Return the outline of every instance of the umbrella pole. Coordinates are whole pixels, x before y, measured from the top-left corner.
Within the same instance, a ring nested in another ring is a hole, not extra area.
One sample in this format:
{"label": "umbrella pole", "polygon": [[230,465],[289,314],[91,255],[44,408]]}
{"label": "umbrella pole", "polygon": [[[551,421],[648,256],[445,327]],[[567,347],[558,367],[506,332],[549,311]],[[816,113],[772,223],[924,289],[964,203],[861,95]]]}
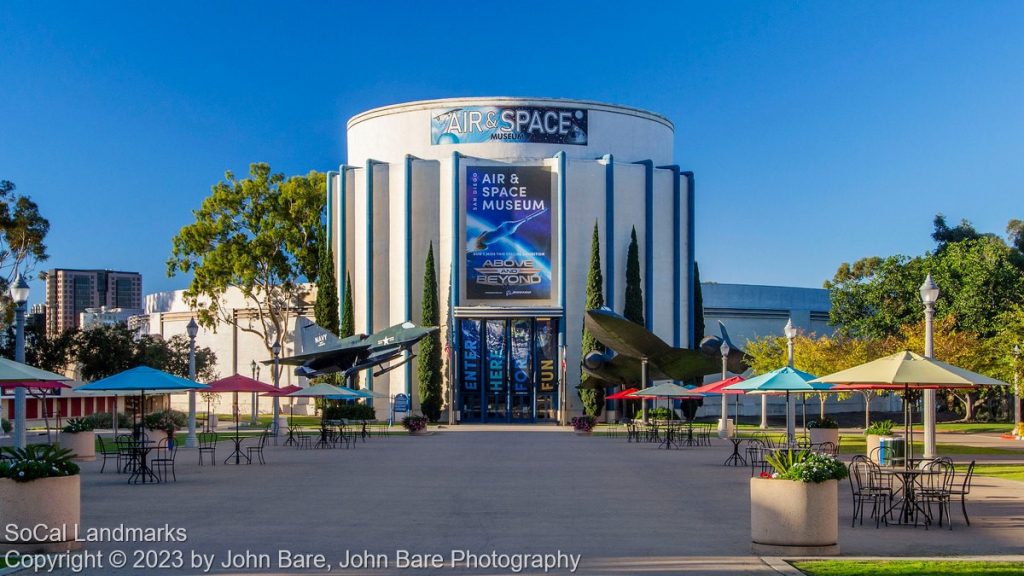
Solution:
{"label": "umbrella pole", "polygon": [[235,455],[236,465],[240,465],[240,454],[239,419],[239,411],[237,402],[238,394],[237,390],[234,394],[234,400],[235,404],[234,411],[236,428],[235,439]]}

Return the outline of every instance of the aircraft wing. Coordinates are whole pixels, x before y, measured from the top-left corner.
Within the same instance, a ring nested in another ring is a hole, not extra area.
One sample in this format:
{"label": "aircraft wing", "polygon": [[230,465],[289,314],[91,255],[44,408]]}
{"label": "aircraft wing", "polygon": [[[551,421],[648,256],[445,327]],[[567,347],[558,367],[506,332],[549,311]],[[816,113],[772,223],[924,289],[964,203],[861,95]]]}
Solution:
{"label": "aircraft wing", "polygon": [[657,357],[672,349],[669,345],[644,327],[631,321],[607,308],[586,311],[584,319],[586,327],[597,340],[620,355],[624,355],[638,359],[642,357],[653,358]]}
{"label": "aircraft wing", "polygon": [[[600,366],[591,366],[583,365],[583,371],[592,378],[580,386],[580,388],[600,388],[619,385],[630,386],[638,385],[641,380],[641,360],[620,354],[610,359],[604,359]],[[648,377],[653,380],[670,379],[649,361],[648,366]]]}
{"label": "aircraft wing", "polygon": [[709,374],[721,369],[721,359],[706,356],[697,350],[672,348],[655,358],[651,359],[651,363],[655,365],[660,372],[666,375],[668,379],[686,381]]}

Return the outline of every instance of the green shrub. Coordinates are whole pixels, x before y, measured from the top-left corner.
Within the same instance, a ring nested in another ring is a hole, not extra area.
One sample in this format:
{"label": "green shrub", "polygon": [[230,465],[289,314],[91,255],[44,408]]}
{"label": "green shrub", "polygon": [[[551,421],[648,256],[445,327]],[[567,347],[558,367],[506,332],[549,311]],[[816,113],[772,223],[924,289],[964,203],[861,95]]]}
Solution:
{"label": "green shrub", "polygon": [[63,433],[72,433],[89,432],[95,430],[91,420],[84,418],[80,418],[78,419],[69,419],[62,429]]}
{"label": "green shrub", "polygon": [[0,478],[9,478],[17,482],[28,482],[36,479],[78,475],[80,470],[78,465],[71,460],[75,456],[70,449],[63,449],[51,444],[31,444],[23,448],[4,447],[0,449],[10,459],[0,460]]}
{"label": "green shrub", "polygon": [[[94,429],[113,429],[112,415],[108,412],[101,412],[92,414],[83,418],[91,423]],[[128,429],[132,424],[131,418],[125,413],[118,413],[118,427]]]}
{"label": "green shrub", "polygon": [[864,432],[865,435],[877,435],[886,436],[891,435],[894,427],[894,423],[892,420],[874,421]]}
{"label": "green shrub", "polygon": [[812,420],[808,422],[806,427],[809,429],[815,428],[826,429],[838,429],[839,425],[837,421],[829,417],[824,417],[818,419]]}
{"label": "green shrub", "polygon": [[339,404],[341,405],[328,406],[324,408],[323,415],[325,420],[339,420],[343,419],[352,420],[375,420],[375,413],[372,407],[362,404]]}
{"label": "green shrub", "polygon": [[0,429],[2,429],[4,433],[10,433],[12,429],[11,423],[6,419],[0,419]]}
{"label": "green shrub", "polygon": [[[679,420],[678,416],[675,411],[667,408],[662,407],[649,410],[647,409],[648,419],[665,420]],[[637,419],[642,419],[644,410],[640,410],[637,415]]]}
{"label": "green shrub", "polygon": [[188,420],[187,414],[183,412],[172,410],[164,410],[145,415],[144,425],[147,430],[161,430],[170,432],[174,430],[186,428]]}

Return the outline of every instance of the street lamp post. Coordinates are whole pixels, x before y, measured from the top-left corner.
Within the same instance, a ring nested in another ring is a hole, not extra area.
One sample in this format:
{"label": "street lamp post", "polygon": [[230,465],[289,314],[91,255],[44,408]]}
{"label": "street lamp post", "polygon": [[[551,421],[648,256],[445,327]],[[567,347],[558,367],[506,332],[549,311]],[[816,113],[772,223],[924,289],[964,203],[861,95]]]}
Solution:
{"label": "street lamp post", "polygon": [[1019,345],[1015,344],[1013,350],[1014,362],[1013,360],[1014,374],[1014,434],[1020,434],[1021,414],[1020,391],[1018,368],[1020,349]]}
{"label": "street lamp post", "polygon": [[[196,429],[196,394],[195,390],[189,390],[189,399],[188,435],[185,444],[186,448],[193,448],[197,446]],[[189,380],[196,381],[195,341],[199,328],[194,318],[191,318],[186,327],[187,334],[189,339]]]}
{"label": "street lamp post", "polygon": [[[925,309],[925,345],[924,356],[931,359],[934,355],[933,338],[933,330],[934,306],[939,296],[940,292],[929,273],[919,290]],[[935,428],[936,406],[936,390],[928,389],[923,392],[924,459],[935,458]]]}
{"label": "street lamp post", "polygon": [[[786,427],[787,443],[792,447],[795,443],[795,407],[791,401],[791,394],[787,390],[786,399]],[[793,368],[794,360],[794,339],[797,333],[790,318],[784,328],[784,333],[787,339],[787,351],[788,359],[787,363],[790,368]]]}
{"label": "street lamp post", "polygon": [[[252,395],[251,426],[255,427],[258,423],[258,399],[257,395],[254,391]],[[255,380],[259,380],[260,372],[260,365],[253,359],[251,363],[252,378]]]}
{"label": "street lamp post", "polygon": [[[728,425],[728,418],[727,397],[723,390],[721,396],[721,417],[718,428],[719,438],[725,438],[729,436]],[[724,340],[720,347],[722,359],[722,380],[724,381],[727,376],[727,361],[730,350],[730,346]]]}
{"label": "street lamp post", "polygon": [[[273,380],[275,388],[280,388],[279,375],[280,377],[279,362],[279,357],[281,350],[281,346],[279,342],[275,342],[272,347],[273,361]],[[276,438],[279,432],[280,399],[276,394],[273,399],[273,416],[272,431],[276,443]]]}
{"label": "street lamp post", "polygon": [[[16,334],[15,339],[15,361],[25,363],[25,342],[24,335],[26,306],[29,296],[29,285],[19,273],[10,288],[10,295],[15,305]],[[15,402],[14,406],[15,416],[13,445],[19,448],[26,448],[26,389],[20,386],[15,388]]]}

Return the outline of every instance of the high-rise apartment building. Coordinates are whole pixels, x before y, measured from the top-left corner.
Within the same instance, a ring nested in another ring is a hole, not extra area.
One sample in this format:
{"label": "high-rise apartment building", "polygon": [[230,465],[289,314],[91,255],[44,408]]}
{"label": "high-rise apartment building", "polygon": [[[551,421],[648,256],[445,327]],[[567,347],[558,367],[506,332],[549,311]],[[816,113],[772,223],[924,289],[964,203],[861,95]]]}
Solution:
{"label": "high-rise apartment building", "polygon": [[48,272],[46,283],[47,296],[46,303],[46,326],[48,335],[55,335],[65,330],[79,326],[80,314],[88,308],[97,308],[101,307],[142,310],[142,278],[139,273],[118,271],[101,270],[53,269]]}

